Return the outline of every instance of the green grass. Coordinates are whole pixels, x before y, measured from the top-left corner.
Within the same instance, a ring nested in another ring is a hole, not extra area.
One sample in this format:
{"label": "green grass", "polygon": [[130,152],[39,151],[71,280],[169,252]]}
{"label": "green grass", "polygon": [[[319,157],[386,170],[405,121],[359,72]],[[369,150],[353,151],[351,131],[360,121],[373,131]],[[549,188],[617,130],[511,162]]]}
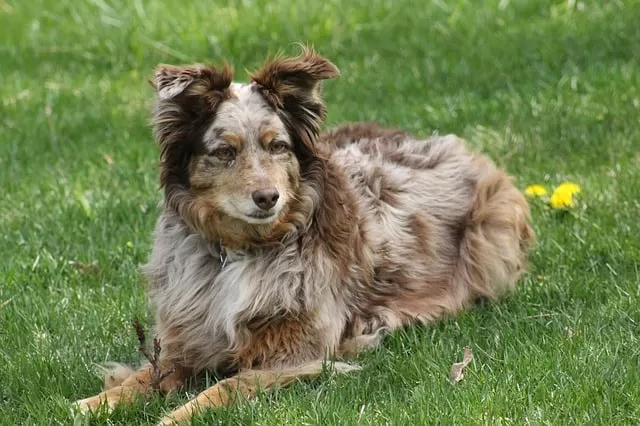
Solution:
{"label": "green grass", "polygon": [[[129,323],[134,316],[149,319],[138,267],[146,259],[160,195],[157,182],[157,150],[151,138],[147,118],[153,92],[146,81],[157,62],[231,61],[239,77],[259,64],[268,52],[296,50],[291,42],[309,41],[341,68],[343,77],[325,86],[330,124],[354,120],[372,120],[425,135],[435,132],[460,134],[511,171],[521,189],[531,183],[556,184],[569,179],[582,185],[581,204],[572,214],[558,214],[536,202],[532,210],[539,242],[531,258],[531,272],[513,296],[437,324],[394,333],[378,350],[359,356],[363,372],[294,385],[233,409],[206,413],[199,424],[638,424],[640,420],[640,93],[640,2],[617,0],[600,2],[499,0],[484,1],[329,0],[308,5],[290,0],[170,2],[131,0],[0,0],[0,389],[0,424],[72,424],[69,402],[99,392],[100,381],[92,372],[92,364],[108,360],[137,361],[137,342]],[[152,424],[168,409],[185,399],[183,394],[167,402],[157,398],[88,422],[92,424]],[[472,348],[476,357],[463,381],[452,387],[447,380],[450,364],[460,359],[464,345]],[[98,263],[98,272],[81,272],[68,262]]]}

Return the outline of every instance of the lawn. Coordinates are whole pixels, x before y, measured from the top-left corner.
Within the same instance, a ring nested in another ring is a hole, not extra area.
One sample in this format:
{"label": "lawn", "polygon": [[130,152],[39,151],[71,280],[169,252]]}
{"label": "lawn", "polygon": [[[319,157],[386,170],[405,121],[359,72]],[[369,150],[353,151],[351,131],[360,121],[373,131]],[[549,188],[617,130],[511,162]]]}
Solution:
{"label": "lawn", "polygon": [[[153,424],[167,410],[188,398],[184,393],[165,401],[159,398],[92,420],[72,417],[69,402],[99,392],[102,381],[94,374],[94,364],[110,360],[135,362],[140,358],[130,320],[137,316],[150,325],[139,267],[148,256],[160,193],[157,178],[158,152],[147,125],[153,92],[147,81],[155,64],[229,60],[235,66],[237,79],[260,64],[268,51],[296,52],[292,42],[307,41],[340,66],[342,77],[325,85],[330,125],[345,121],[372,120],[420,134],[457,133],[508,169],[521,189],[535,182],[551,188],[566,180],[582,186],[578,206],[568,213],[549,209],[540,199],[531,204],[539,241],[531,257],[531,269],[513,296],[427,327],[416,327],[390,335],[379,349],[359,356],[362,372],[298,384],[234,408],[207,412],[196,424],[373,424],[639,424],[640,415],[640,1],[408,0],[329,0],[312,3],[256,0],[183,2],[131,0],[0,0],[0,425],[83,424]],[[463,380],[453,387],[447,379],[451,364],[461,359],[465,345],[476,355]]]}

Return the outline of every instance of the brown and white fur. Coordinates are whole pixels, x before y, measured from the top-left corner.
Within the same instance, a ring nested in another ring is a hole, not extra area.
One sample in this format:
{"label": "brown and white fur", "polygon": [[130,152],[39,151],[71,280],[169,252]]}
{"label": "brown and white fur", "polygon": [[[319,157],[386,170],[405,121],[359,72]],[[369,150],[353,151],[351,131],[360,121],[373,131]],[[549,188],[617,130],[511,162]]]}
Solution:
{"label": "brown and white fur", "polygon": [[[425,323],[472,305],[478,299],[494,299],[514,286],[525,267],[528,247],[533,240],[527,203],[508,176],[486,157],[469,151],[462,140],[452,135],[420,140],[406,133],[365,123],[348,124],[323,133],[319,130],[326,113],[321,97],[321,81],[339,76],[337,67],[308,48],[298,57],[273,57],[251,76],[250,84],[233,84],[231,69],[206,66],[159,66],[153,84],[158,94],[153,120],[161,154],[161,182],[165,195],[150,259],[144,269],[155,314],[155,329],[162,346],[161,367],[173,372],[158,385],[163,393],[181,388],[187,378],[208,370],[229,376],[162,420],[162,425],[189,419],[198,409],[231,403],[238,393],[250,397],[259,385],[266,388],[321,374],[325,358],[346,356],[377,344],[382,332],[417,322]],[[109,407],[151,393],[151,367],[147,365],[135,372],[128,371],[102,394],[76,402],[82,410],[91,410],[106,402]],[[336,370],[349,371],[349,364],[335,363]]]}

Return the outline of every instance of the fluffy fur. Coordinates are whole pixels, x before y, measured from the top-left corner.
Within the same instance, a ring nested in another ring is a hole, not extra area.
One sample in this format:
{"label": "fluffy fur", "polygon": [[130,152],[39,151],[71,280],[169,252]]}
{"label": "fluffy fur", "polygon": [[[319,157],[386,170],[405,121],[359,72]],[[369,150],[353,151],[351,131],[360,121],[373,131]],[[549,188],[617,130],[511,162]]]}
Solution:
{"label": "fluffy fur", "polygon": [[[345,356],[375,345],[384,331],[419,322],[426,323],[471,305],[479,298],[494,299],[513,287],[524,269],[528,247],[533,240],[527,203],[508,176],[485,157],[469,151],[462,140],[452,135],[420,140],[409,134],[368,123],[347,124],[320,134],[320,127],[326,111],[321,98],[321,81],[339,75],[336,66],[307,48],[299,57],[275,57],[251,75],[251,84],[232,84],[231,69],[205,66],[159,66],[153,82],[158,98],[154,113],[155,135],[161,150],[161,181],[165,194],[150,259],[144,269],[156,318],[155,330],[162,344],[161,365],[174,371],[158,385],[164,393],[181,387],[187,378],[207,370],[230,376],[165,418],[163,425],[187,419],[202,407],[230,404],[236,392],[251,396],[258,384],[267,388],[320,374],[326,357]],[[111,406],[151,392],[151,366],[146,366],[101,394],[78,402],[79,407],[87,411],[105,402]],[[337,363],[337,371],[350,371],[350,365]]]}

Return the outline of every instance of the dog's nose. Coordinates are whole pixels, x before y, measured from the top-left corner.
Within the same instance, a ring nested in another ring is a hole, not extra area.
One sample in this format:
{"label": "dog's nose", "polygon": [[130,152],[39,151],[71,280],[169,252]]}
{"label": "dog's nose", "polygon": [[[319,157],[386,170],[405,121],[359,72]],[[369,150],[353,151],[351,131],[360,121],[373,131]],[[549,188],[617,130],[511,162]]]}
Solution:
{"label": "dog's nose", "polygon": [[275,188],[267,188],[263,189],[257,190],[252,193],[252,198],[254,202],[260,209],[264,210],[268,210],[272,208],[277,202],[279,198],[279,191]]}

